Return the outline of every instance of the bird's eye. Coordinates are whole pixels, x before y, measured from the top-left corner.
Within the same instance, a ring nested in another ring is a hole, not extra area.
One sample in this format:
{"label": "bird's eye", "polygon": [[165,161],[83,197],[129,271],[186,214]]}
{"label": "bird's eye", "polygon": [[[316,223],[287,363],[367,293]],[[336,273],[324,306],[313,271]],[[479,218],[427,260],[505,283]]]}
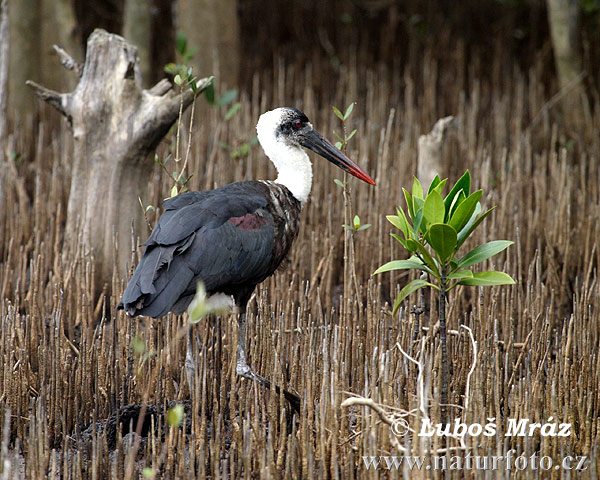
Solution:
{"label": "bird's eye", "polygon": [[296,120],[294,123],[294,124],[296,128],[300,128],[302,126],[302,122],[300,120]]}

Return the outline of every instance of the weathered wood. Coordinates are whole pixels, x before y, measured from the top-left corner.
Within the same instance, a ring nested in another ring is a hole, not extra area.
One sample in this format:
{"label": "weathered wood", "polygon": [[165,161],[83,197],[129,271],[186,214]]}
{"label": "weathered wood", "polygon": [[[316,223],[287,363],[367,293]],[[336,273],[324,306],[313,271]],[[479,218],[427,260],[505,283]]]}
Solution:
{"label": "weathered wood", "polygon": [[421,135],[418,141],[418,171],[417,175],[424,187],[426,188],[430,185],[436,174],[439,174],[441,178],[444,178],[444,165],[442,156],[444,143],[447,129],[454,122],[454,117],[448,116],[438,120],[429,134]]}
{"label": "weathered wood", "polygon": [[547,0],[548,16],[555,62],[560,87],[562,92],[561,97],[561,105],[566,125],[571,134],[579,135],[583,131],[586,120],[586,95],[585,88],[582,82],[584,72],[581,48],[581,12],[579,0]]}
{"label": "weathered wood", "polygon": [[67,53],[64,49],[57,45],[54,45],[53,47],[59,57],[61,63],[66,69],[74,72],[77,76],[77,77],[81,78],[83,71],[83,66],[72,58],[70,54]]}
{"label": "weathered wood", "polygon": [[[110,284],[114,264],[118,264],[122,276],[130,258],[132,225],[136,236],[143,236],[144,218],[137,197],[144,197],[153,166],[146,159],[179,116],[181,98],[164,81],[149,90],[142,90],[138,64],[137,49],[119,36],[96,29],[88,40],[86,58],[78,85],[72,93],[56,93],[32,82],[28,82],[38,96],[58,109],[69,121],[72,126],[74,139],[74,150],[71,187],[68,206],[65,239],[65,251],[73,251],[80,241],[86,254],[95,256],[96,290],[100,292],[104,284]],[[187,109],[195,96],[190,89],[183,93],[183,107]],[[200,80],[198,94],[208,86],[209,80]],[[66,61],[66,67],[77,73],[77,67]],[[115,242],[118,257],[115,262]]]}

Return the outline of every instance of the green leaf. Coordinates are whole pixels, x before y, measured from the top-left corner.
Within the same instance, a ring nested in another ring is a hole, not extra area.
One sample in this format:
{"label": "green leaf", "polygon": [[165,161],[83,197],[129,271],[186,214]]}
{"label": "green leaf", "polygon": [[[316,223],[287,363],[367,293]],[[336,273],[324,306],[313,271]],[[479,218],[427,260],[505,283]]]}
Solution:
{"label": "green leaf", "polygon": [[171,198],[178,195],[178,189],[177,185],[174,185],[171,189],[170,193],[170,197],[168,198]]}
{"label": "green leaf", "polygon": [[427,223],[427,224],[442,223],[444,220],[445,210],[443,200],[440,194],[435,190],[434,190],[428,194],[425,200],[423,208],[423,215]]}
{"label": "green leaf", "polygon": [[425,264],[416,256],[413,256],[408,259],[404,260],[397,260],[391,261],[383,265],[376,270],[372,275],[374,275],[390,271],[410,269],[414,269],[427,271],[429,270]]}
{"label": "green leaf", "polygon": [[347,142],[356,134],[357,130],[358,129],[354,129],[346,138],[346,142]]}
{"label": "green leaf", "polygon": [[445,219],[446,223],[452,216],[457,207],[463,202],[466,198],[462,190],[455,196],[455,197],[449,209],[446,209],[446,214]]}
{"label": "green leaf", "polygon": [[344,121],[344,116],[338,108],[334,106],[335,107],[332,107],[333,110],[335,115],[341,120]]}
{"label": "green leaf", "polygon": [[360,227],[360,219],[358,215],[355,215],[353,221],[354,228],[356,228]]}
{"label": "green leaf", "polygon": [[365,230],[371,227],[371,224],[365,224],[363,225],[362,225],[356,230],[359,231]]}
{"label": "green leaf", "polygon": [[184,413],[184,408],[182,404],[178,404],[168,410],[167,415],[167,422],[170,426],[175,428],[180,426],[182,424]]}
{"label": "green leaf", "polygon": [[395,315],[403,300],[407,297],[412,293],[424,287],[428,286],[439,290],[439,287],[424,280],[420,279],[417,279],[412,281],[408,284],[400,291],[398,296],[394,304],[393,314]]}
{"label": "green leaf", "polygon": [[451,215],[448,223],[454,228],[456,232],[460,232],[470,220],[482,195],[483,191],[479,190],[472,194],[459,204]]}
{"label": "green leaf", "polygon": [[142,471],[143,478],[154,479],[156,474],[152,468],[148,467],[144,467],[144,468]]}
{"label": "green leaf", "polygon": [[187,49],[187,39],[186,35],[182,32],[177,32],[175,40],[175,44],[176,50],[180,55],[184,55]]}
{"label": "green leaf", "polygon": [[414,227],[413,234],[416,239],[418,236],[419,230],[420,230],[423,217],[423,212],[422,208],[416,212],[414,222]]}
{"label": "green leaf", "polygon": [[417,248],[419,251],[425,262],[431,271],[431,272],[436,278],[440,277],[439,273],[439,269],[438,265],[425,246],[419,242],[415,242],[417,243]]}
{"label": "green leaf", "polygon": [[452,255],[457,243],[457,234],[454,228],[447,224],[441,223],[431,224],[431,226],[428,233],[429,243],[436,252],[441,262],[445,263]]}
{"label": "green leaf", "polygon": [[344,112],[343,120],[345,120],[349,117],[353,110],[355,103],[356,102],[352,102],[347,108],[345,114]]}
{"label": "green leaf", "polygon": [[466,198],[469,194],[470,190],[470,174],[468,169],[463,175],[456,183],[453,187],[448,195],[444,200],[446,211],[449,211],[455,196],[457,195],[459,191],[463,191]]}
{"label": "green leaf", "polygon": [[432,190],[437,187],[437,186],[440,182],[441,181],[439,176],[437,173],[436,175],[432,181],[428,189],[428,194],[431,193]]}
{"label": "green leaf", "polygon": [[336,178],[335,177],[334,182],[335,184],[342,188],[346,187],[345,186],[344,182],[343,182],[340,180]]}
{"label": "green leaf", "polygon": [[390,216],[386,216],[386,218],[391,224],[397,228],[403,233],[405,238],[408,238],[409,236],[410,227],[407,223],[405,218],[399,216],[389,215]]}
{"label": "green leaf", "polygon": [[169,62],[171,63],[167,63],[164,67],[164,71],[169,74],[173,75],[177,71],[177,67],[175,63]]}
{"label": "green leaf", "polygon": [[174,78],[174,83],[181,87],[182,84],[182,80],[180,75],[178,73]]}
{"label": "green leaf", "polygon": [[152,468],[148,467],[144,467],[142,471],[142,474],[143,478],[152,479],[154,479],[156,474]]}
{"label": "green leaf", "polygon": [[515,284],[514,279],[506,273],[497,271],[486,271],[484,272],[474,273],[472,278],[465,278],[458,283],[462,285],[473,286],[483,286],[504,285]]}
{"label": "green leaf", "polygon": [[224,118],[226,122],[227,121],[230,120],[240,109],[241,108],[241,104],[240,102],[236,102],[227,112]]}
{"label": "green leaf", "polygon": [[136,335],[132,340],[131,344],[132,350],[134,354],[140,356],[144,354],[145,350],[145,344],[142,338],[138,335]]}
{"label": "green leaf", "polygon": [[215,93],[214,84],[211,83],[208,87],[207,86],[204,93],[206,101],[210,104],[215,104]]}
{"label": "green leaf", "polygon": [[407,227],[407,236],[410,231],[411,227],[411,225],[409,222],[405,213],[401,207],[396,207],[396,211],[398,216],[399,217],[403,220]]}
{"label": "green leaf", "polygon": [[343,146],[342,142],[338,141],[335,144],[336,148],[339,150],[341,150]]}
{"label": "green leaf", "polygon": [[475,217],[477,216],[481,210],[479,202],[471,219],[463,229],[459,232],[458,237],[458,243],[457,248],[460,248],[464,242],[479,225],[496,207],[492,207],[478,218]]}
{"label": "green leaf", "polygon": [[409,252],[412,253],[418,250],[420,243],[411,238],[407,238],[406,241],[406,247]]}
{"label": "green leaf", "polygon": [[504,240],[498,240],[496,241],[492,241],[481,245],[475,248],[465,255],[459,262],[457,268],[466,268],[481,262],[504,250],[515,242]]}
{"label": "green leaf", "polygon": [[234,89],[227,91],[220,96],[216,103],[219,106],[225,106],[231,103],[236,99],[238,95],[238,91]]}
{"label": "green leaf", "polygon": [[390,235],[399,242],[404,248],[408,250],[408,248],[405,240],[398,235],[393,233]]}
{"label": "green leaf", "polygon": [[423,199],[423,189],[421,184],[419,180],[415,177],[414,178],[412,189],[412,196],[421,199]]}
{"label": "green leaf", "polygon": [[434,189],[436,191],[441,195],[444,188],[447,182],[447,179],[443,179]]}
{"label": "green leaf", "polygon": [[148,205],[145,209],[145,213],[149,213],[147,212],[152,211],[156,208],[152,205]]}
{"label": "green leaf", "polygon": [[414,213],[412,197],[408,191],[404,188],[402,188],[407,206],[408,211],[410,218],[414,220]]}
{"label": "green leaf", "polygon": [[449,280],[461,280],[465,278],[472,278],[474,273],[470,270],[459,270],[453,272],[446,277]]}

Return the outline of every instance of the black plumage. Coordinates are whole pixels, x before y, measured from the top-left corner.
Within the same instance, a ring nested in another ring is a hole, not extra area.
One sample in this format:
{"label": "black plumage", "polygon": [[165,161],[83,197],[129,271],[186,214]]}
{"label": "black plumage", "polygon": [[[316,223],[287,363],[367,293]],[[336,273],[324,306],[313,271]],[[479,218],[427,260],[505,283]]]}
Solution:
{"label": "black plumage", "polygon": [[131,315],[145,315],[157,318],[169,312],[183,313],[195,295],[198,281],[202,280],[208,294],[221,293],[232,296],[236,304],[243,310],[255,286],[272,274],[285,258],[297,234],[301,206],[287,188],[274,182],[249,181],[235,183],[210,191],[185,193],[167,200],[163,204],[165,211],[145,244],[146,250],[125,291],[119,308],[123,308]]}

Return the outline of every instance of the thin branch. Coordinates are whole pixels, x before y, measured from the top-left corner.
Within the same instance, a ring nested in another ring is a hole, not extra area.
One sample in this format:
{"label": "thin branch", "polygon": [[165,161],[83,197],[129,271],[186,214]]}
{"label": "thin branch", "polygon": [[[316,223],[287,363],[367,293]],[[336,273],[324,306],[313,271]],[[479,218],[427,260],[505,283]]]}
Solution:
{"label": "thin branch", "polygon": [[[424,386],[423,363],[422,361],[417,361],[404,351],[399,343],[396,343],[396,346],[403,356],[407,359],[412,362],[416,365],[418,369],[417,382],[417,396],[419,400],[419,410],[423,418],[428,418],[425,406],[425,390]],[[425,338],[421,338],[421,349],[418,356],[422,357],[424,352],[425,346]]]}
{"label": "thin branch", "polygon": [[377,413],[381,421],[390,427],[390,439],[395,448],[400,452],[404,454],[409,453],[409,450],[399,442],[393,432],[394,422],[384,409],[370,398],[360,397],[352,397],[342,401],[341,407],[348,407],[356,405],[359,405],[368,407]]}
{"label": "thin branch", "polygon": [[[195,108],[195,101],[196,97],[195,96],[192,103],[189,128],[185,157],[183,166],[180,171],[177,179],[176,180],[177,184],[179,184],[185,170],[187,166],[192,142],[193,127]],[[185,184],[181,186],[180,193],[185,186]]]}
{"label": "thin branch", "polygon": [[54,91],[42,86],[31,80],[27,80],[26,85],[33,89],[36,95],[47,103],[51,105],[55,108],[64,116],[68,119],[69,123],[72,123],[72,117],[65,104],[65,95]]}
{"label": "thin branch", "polygon": [[69,54],[61,47],[57,45],[53,45],[54,49],[58,55],[61,63],[65,68],[72,71],[76,74],[78,78],[81,78],[83,73],[83,66],[78,62]]}
{"label": "thin branch", "polygon": [[167,79],[165,78],[161,80],[155,85],[148,90],[148,93],[154,96],[161,96],[163,95],[172,89],[172,87],[171,82]]}
{"label": "thin branch", "polygon": [[470,384],[471,376],[476,368],[477,362],[477,356],[478,352],[477,347],[477,343],[474,338],[472,330],[468,326],[464,325],[460,325],[460,327],[465,329],[468,333],[471,341],[473,352],[473,359],[471,367],[467,376],[466,383],[465,391],[464,412],[468,411],[470,391]]}

